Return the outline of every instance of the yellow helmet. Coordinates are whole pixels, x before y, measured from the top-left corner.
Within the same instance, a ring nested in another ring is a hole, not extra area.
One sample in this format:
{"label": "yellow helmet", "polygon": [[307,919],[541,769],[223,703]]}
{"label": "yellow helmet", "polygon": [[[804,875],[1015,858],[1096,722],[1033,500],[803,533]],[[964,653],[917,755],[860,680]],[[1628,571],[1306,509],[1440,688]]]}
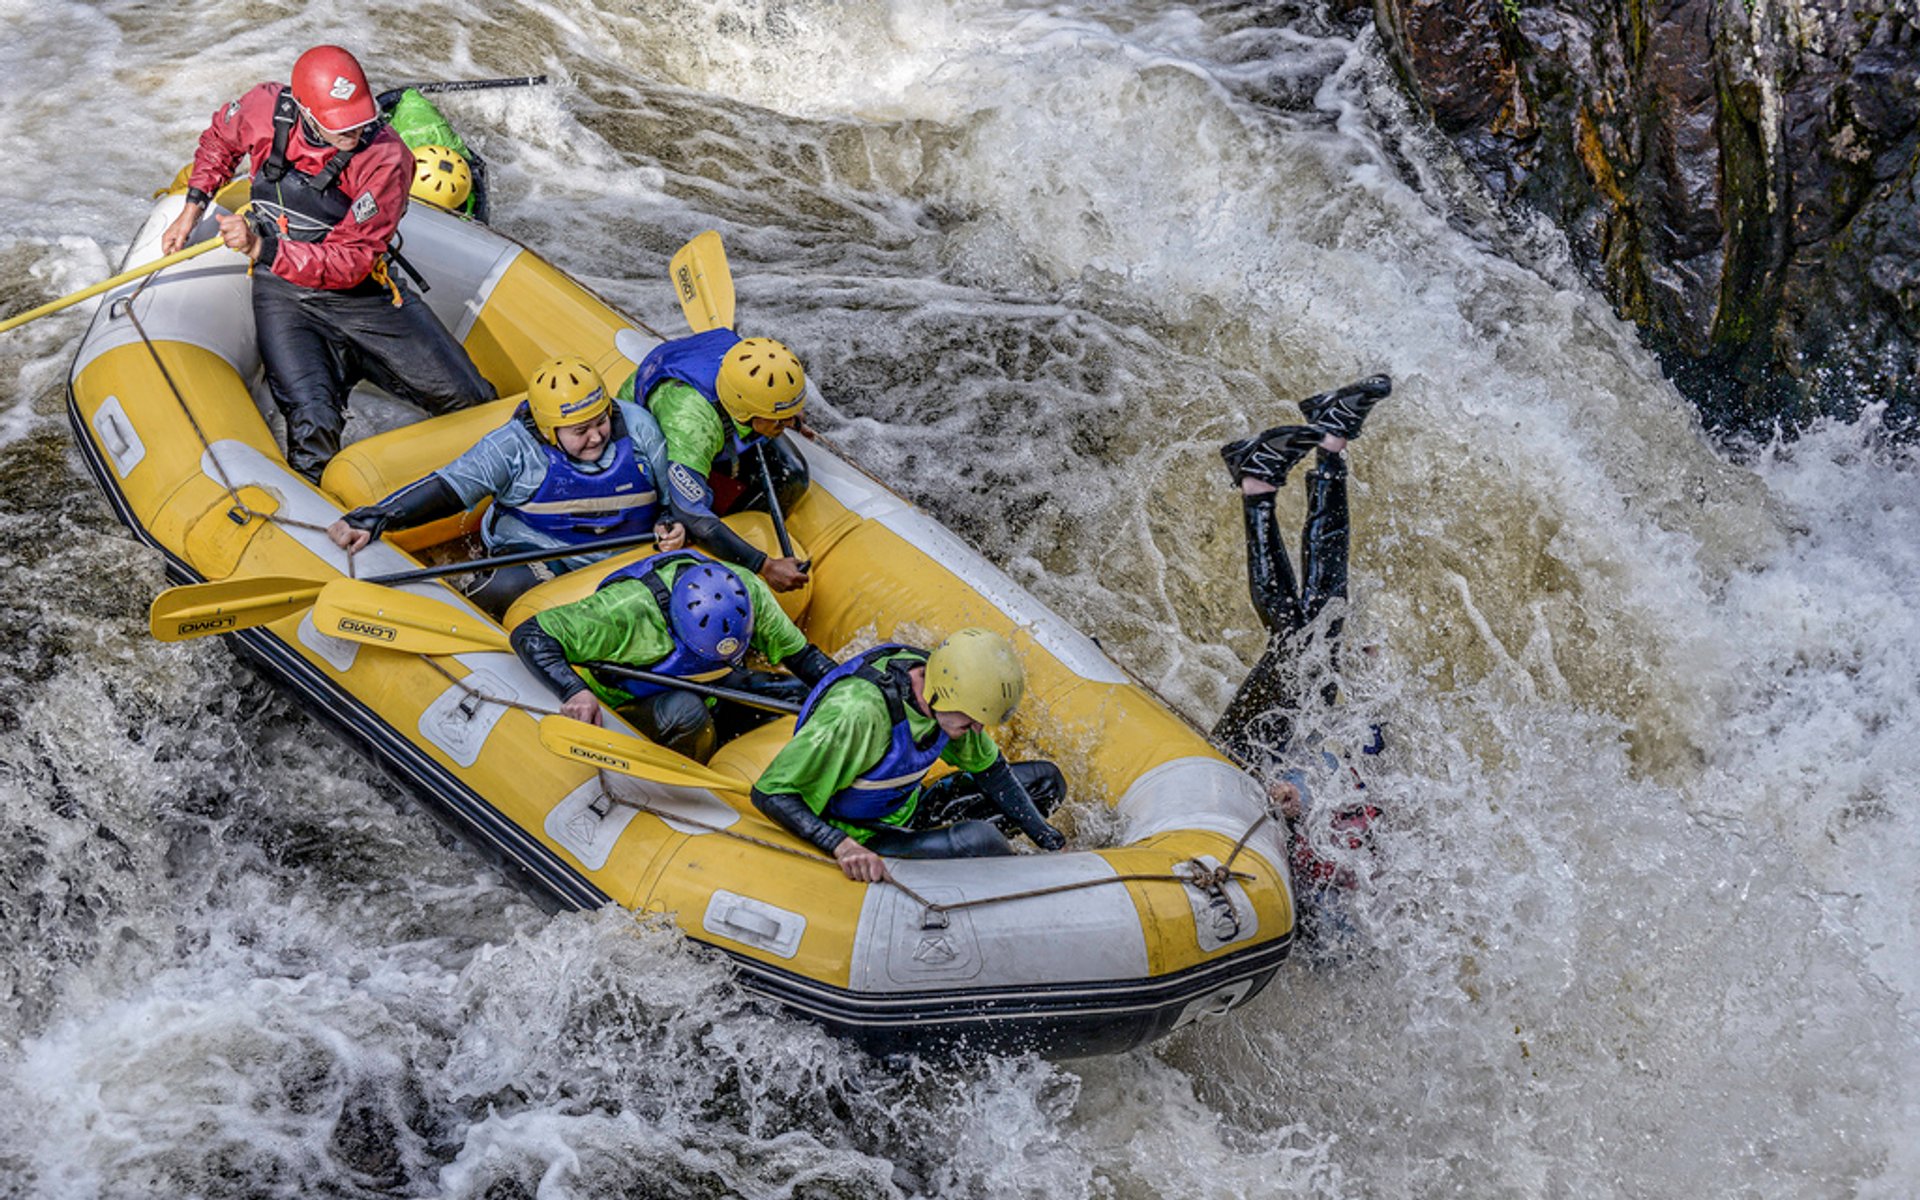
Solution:
{"label": "yellow helmet", "polygon": [[413,149],[415,172],[409,193],[411,197],[448,210],[457,209],[467,201],[472,189],[471,169],[465,159],[447,146],[428,144]]}
{"label": "yellow helmet", "polygon": [[931,709],[963,713],[987,726],[1004,723],[1024,694],[1024,670],[1011,644],[1002,635],[976,626],[954,632],[928,658],[925,670],[925,696]]}
{"label": "yellow helmet", "polygon": [[548,441],[557,443],[555,431],[559,428],[589,421],[610,410],[611,402],[599,372],[585,359],[575,354],[549,360],[536,369],[529,381],[527,393],[528,404],[536,426]]}
{"label": "yellow helmet", "polygon": [[767,338],[746,338],[737,343],[724,357],[716,382],[717,395],[723,407],[734,420],[746,425],[754,417],[782,420],[798,417],[804,409],[805,374],[803,366],[794,354],[780,342]]}

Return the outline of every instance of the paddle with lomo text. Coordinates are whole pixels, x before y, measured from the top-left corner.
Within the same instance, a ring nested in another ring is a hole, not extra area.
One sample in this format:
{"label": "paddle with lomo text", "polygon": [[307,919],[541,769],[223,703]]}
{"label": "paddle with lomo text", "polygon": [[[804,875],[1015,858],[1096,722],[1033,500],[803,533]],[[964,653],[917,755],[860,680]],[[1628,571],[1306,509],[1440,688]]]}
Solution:
{"label": "paddle with lomo text", "polygon": [[[448,655],[511,649],[505,634],[488,622],[434,599],[351,580],[338,580],[326,585],[314,606],[314,627],[325,635],[411,654]],[[585,764],[673,785],[746,792],[746,782],[719,773],[669,749],[557,713],[547,713],[540,716],[542,742],[549,750]]]}
{"label": "paddle with lomo text", "polygon": [[[309,608],[330,580],[287,576],[261,576],[178,586],[160,593],[150,608],[150,632],[159,641],[177,641],[215,634],[222,634],[271,623]],[[610,553],[653,543],[656,535],[649,532],[561,547],[531,550],[377,576],[362,582],[391,585],[429,580],[449,575],[597,553]]]}
{"label": "paddle with lomo text", "polygon": [[[314,628],[331,636],[415,654],[440,655],[511,650],[510,638],[495,626],[432,597],[421,596],[378,585],[372,581],[336,580],[324,586],[314,604]],[[595,671],[785,715],[798,714],[801,705],[737,689],[694,681],[615,663],[592,662],[584,665]]]}

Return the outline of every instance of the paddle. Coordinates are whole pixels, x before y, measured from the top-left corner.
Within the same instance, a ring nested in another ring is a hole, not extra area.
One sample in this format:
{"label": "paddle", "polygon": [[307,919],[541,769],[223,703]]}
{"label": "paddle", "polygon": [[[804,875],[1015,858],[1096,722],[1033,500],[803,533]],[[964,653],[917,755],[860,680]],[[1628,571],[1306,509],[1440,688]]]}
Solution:
{"label": "paddle", "polygon": [[[721,238],[717,231],[709,230],[696,236],[677,251],[670,262],[670,274],[689,326],[696,333],[733,325],[736,306],[736,294]],[[766,455],[766,442],[756,447],[761,477],[769,510],[783,558],[794,558],[793,546],[776,493],[770,467]]]}
{"label": "paddle", "polygon": [[540,721],[541,744],[553,752],[591,766],[670,785],[692,787],[744,795],[751,789],[746,781],[713,770],[679,754],[641,739],[562,716],[547,716]]}
{"label": "paddle", "polygon": [[432,94],[545,85],[549,78],[544,74],[537,75],[476,80],[424,82],[405,85],[391,93],[383,93],[380,98],[384,106],[386,95],[395,94],[409,87],[422,94]]}
{"label": "paddle", "polygon": [[131,269],[58,299],[0,321],[0,333],[18,327],[44,316],[60,311],[129,282],[150,275],[167,267],[203,254],[222,245],[222,237],[216,236],[136,268]]}
{"label": "paddle", "polygon": [[[282,576],[262,576],[173,587],[161,593],[150,607],[150,632],[159,641],[177,641],[268,624],[308,608],[330,580]],[[364,582],[391,585],[420,581],[466,572],[564,558],[587,553],[612,552],[652,543],[655,535],[648,533],[600,540],[569,547],[530,550],[373,577]]]}
{"label": "paddle", "polygon": [[[512,650],[508,636],[490,623],[482,623],[440,601],[382,587],[373,581],[337,580],[323,586],[314,605],[315,628],[332,636],[409,653],[436,655]],[[801,707],[796,704],[617,664],[589,663],[591,669],[783,714],[797,714]]]}
{"label": "paddle", "polygon": [[[769,513],[783,557],[790,559],[794,557],[794,550],[781,507],[779,503],[768,457],[768,441],[762,441],[755,449]],[[799,565],[802,571],[808,570],[811,565],[811,561]]]}
{"label": "paddle", "polygon": [[689,325],[695,334],[716,328],[733,326],[736,295],[722,242],[717,231],[707,230],[688,242],[670,260],[670,275]]}
{"label": "paddle", "polygon": [[694,694],[733,702],[771,712],[796,716],[804,706],[798,703],[774,699],[735,689],[725,688],[618,664],[597,661],[584,664],[596,673],[687,691]]}

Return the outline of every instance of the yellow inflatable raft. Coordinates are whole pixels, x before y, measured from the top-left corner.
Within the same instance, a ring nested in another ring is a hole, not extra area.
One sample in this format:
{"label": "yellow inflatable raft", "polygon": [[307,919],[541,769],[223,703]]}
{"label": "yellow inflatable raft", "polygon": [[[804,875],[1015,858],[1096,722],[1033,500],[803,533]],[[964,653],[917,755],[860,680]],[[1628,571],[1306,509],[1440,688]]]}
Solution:
{"label": "yellow inflatable raft", "polygon": [[[236,651],[344,731],[513,874],[559,907],[618,906],[670,916],[688,936],[729,956],[743,984],[876,1050],[919,1050],[944,1042],[1078,1054],[1125,1049],[1245,1002],[1270,980],[1295,933],[1283,828],[1269,813],[1262,789],[1078,633],[947,530],[819,443],[802,443],[813,486],[787,517],[816,581],[794,612],[811,640],[837,657],[883,640],[922,642],[964,625],[988,625],[1012,638],[1028,669],[1028,695],[1002,739],[1016,757],[1050,757],[1067,772],[1073,808],[1093,802],[1118,808],[1122,846],[984,860],[892,862],[898,884],[853,884],[815,851],[765,820],[740,795],[604,773],[542,747],[539,718],[556,700],[509,652],[412,655],[321,634],[308,608],[225,635]],[[322,532],[337,516],[439,466],[506,419],[511,400],[368,437],[344,449],[318,489],[288,469],[265,418],[244,259],[220,249],[109,294],[80,345],[70,375],[70,416],[82,454],[118,515],[182,583],[278,576],[331,581],[350,566]],[[432,285],[425,298],[504,397],[523,390],[529,370],[558,352],[582,353],[617,385],[657,341],[529,249],[494,231],[416,203],[402,222],[407,256]],[[712,768],[750,781],[792,730],[785,718],[723,747]],[[448,526],[373,545],[352,564],[361,579],[419,567],[407,551],[461,532]],[[579,595],[635,552],[529,592],[507,621]],[[172,194],[158,201],[127,256],[129,267],[159,258],[159,235],[182,205]],[[453,588],[432,580],[404,586],[470,624],[495,628]],[[745,516],[736,527],[768,546],[766,518]],[[215,214],[245,200],[240,182],[219,196]]]}

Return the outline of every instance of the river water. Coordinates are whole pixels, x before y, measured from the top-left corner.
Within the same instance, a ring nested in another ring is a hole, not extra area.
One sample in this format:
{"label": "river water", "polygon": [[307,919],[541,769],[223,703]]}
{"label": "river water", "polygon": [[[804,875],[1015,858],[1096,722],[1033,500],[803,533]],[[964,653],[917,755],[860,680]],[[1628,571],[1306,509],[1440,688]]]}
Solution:
{"label": "river water", "polygon": [[1353,906],[1351,953],[1291,963],[1253,1006],[1128,1057],[879,1063],[749,999],[679,935],[614,914],[549,916],[446,837],[389,782],[209,641],[155,645],[142,618],[162,570],[113,523],[70,447],[62,383],[86,309],[0,337],[0,822],[0,1195],[191,1196],[1908,1197],[1920,1192],[1920,702],[1920,464],[1866,416],[1776,447],[1716,447],[1547,231],[1494,213],[1398,97],[1373,35],[1300,4],[769,0],[422,0],[361,6],[0,0],[0,305],[10,313],[105,276],[213,109],[322,39],[357,48],[377,82],[548,72],[547,88],[455,96],[443,106],[493,164],[497,221],[649,323],[677,322],[664,259],[704,227],[724,234],[739,282],[742,327],[795,345],[827,397],[820,423],[847,452],[950,524],[1202,724],[1219,712],[1262,642],[1243,588],[1238,510],[1213,448],[1293,413],[1285,400],[1376,370],[1398,381],[1355,448],[1354,639],[1346,708],[1315,718],[1329,737],[1384,720],[1390,743],[1368,777],[1389,822]]}

